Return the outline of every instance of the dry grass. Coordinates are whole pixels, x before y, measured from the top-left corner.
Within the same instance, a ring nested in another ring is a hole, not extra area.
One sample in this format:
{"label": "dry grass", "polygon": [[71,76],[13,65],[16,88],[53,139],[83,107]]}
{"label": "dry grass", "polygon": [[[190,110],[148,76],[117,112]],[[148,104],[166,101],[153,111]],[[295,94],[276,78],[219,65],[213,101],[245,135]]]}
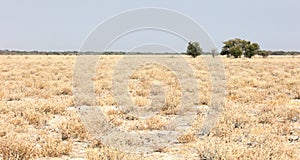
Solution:
{"label": "dry grass", "polygon": [[[143,158],[150,159],[164,158],[201,159],[300,159],[300,102],[296,100],[300,98],[300,58],[282,57],[277,57],[246,59],[223,59],[225,66],[227,95],[224,109],[216,125],[207,137],[200,139],[194,134],[201,126],[205,117],[205,111],[200,111],[195,121],[192,130],[177,138],[181,145],[176,145],[172,148],[164,149],[163,153],[159,152],[154,154],[132,155],[118,151],[103,145],[93,145],[93,140],[85,129],[75,111],[68,108],[74,105],[72,91],[72,73],[76,56],[0,56],[0,159],[25,159],[55,157],[63,159],[74,157],[93,159],[139,159]],[[128,83],[130,95],[137,106],[143,108],[151,105],[152,101],[151,96],[156,93],[150,88],[156,85],[165,91],[164,103],[160,106],[161,110],[159,114],[147,119],[142,119],[117,110],[110,110],[106,113],[111,123],[126,130],[135,131],[143,131],[160,130],[171,120],[180,104],[181,97],[180,84],[175,74],[166,67],[156,64],[146,64],[132,74]],[[112,93],[112,78],[114,66],[121,56],[105,56],[100,60],[94,80],[96,85],[97,105],[102,106],[108,106],[117,105]],[[201,57],[194,59],[186,57],[186,59],[194,69],[199,85],[199,105],[209,105],[211,93],[209,73],[205,63]]]}
{"label": "dry grass", "polygon": [[129,130],[151,130],[149,131],[155,130],[159,130],[164,129],[162,128],[168,124],[166,120],[159,116],[154,116],[149,118],[148,118],[145,120],[139,120],[134,122],[136,123],[131,124],[129,128]]}
{"label": "dry grass", "polygon": [[196,141],[196,137],[194,133],[186,133],[182,135],[177,138],[177,139],[179,143],[188,143],[195,142]]}

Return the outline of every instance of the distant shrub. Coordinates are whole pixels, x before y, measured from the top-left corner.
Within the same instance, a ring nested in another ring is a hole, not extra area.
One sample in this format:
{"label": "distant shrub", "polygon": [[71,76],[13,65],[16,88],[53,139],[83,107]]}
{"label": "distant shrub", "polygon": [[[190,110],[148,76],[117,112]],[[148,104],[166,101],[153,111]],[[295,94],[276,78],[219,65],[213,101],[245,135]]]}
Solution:
{"label": "distant shrub", "polygon": [[195,58],[200,55],[202,54],[202,50],[200,46],[199,42],[189,42],[188,44],[187,51],[187,55],[189,55],[193,57],[194,58]]}
{"label": "distant shrub", "polygon": [[271,53],[271,51],[261,50],[256,53],[264,58],[268,57]]}

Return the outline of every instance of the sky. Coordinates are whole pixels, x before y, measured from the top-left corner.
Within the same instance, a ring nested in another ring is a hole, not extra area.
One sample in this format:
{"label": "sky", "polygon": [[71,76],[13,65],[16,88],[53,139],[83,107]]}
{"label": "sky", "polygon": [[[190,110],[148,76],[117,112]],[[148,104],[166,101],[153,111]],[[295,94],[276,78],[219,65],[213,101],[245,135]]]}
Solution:
{"label": "sky", "polygon": [[[213,0],[208,1],[198,0],[182,1],[176,0],[113,0],[109,1],[91,0],[82,1],[72,0],[53,0],[49,1],[33,0],[0,0],[0,49],[19,50],[61,51],[74,50],[79,51],[82,45],[93,31],[100,25],[104,23],[111,18],[126,11],[135,9],[148,7],[169,9],[185,15],[200,25],[208,34],[213,41],[216,47],[220,50],[224,41],[234,38],[240,38],[259,43],[262,49],[271,50],[281,50],[300,51],[300,22],[299,18],[300,14],[300,1],[296,0],[287,0],[283,1],[275,0],[225,0],[227,1]],[[153,48],[144,44],[160,44],[160,48],[168,50],[182,51],[186,50],[186,43],[171,35],[154,31],[146,31],[133,33],[123,37],[110,46],[109,50],[114,50],[133,51],[139,48],[149,49]]]}

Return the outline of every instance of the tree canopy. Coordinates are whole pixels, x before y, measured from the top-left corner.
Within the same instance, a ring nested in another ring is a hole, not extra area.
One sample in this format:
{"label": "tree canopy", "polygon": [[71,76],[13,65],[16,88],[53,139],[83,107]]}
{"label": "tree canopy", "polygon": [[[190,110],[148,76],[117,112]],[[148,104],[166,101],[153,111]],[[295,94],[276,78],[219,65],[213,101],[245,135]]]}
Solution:
{"label": "tree canopy", "polygon": [[243,55],[248,58],[250,58],[256,54],[257,54],[260,48],[259,44],[250,42],[250,41],[240,39],[236,38],[237,39],[234,39],[223,42],[224,44],[223,49],[222,47],[221,55],[226,55],[229,57],[233,56],[235,58],[239,58]]}

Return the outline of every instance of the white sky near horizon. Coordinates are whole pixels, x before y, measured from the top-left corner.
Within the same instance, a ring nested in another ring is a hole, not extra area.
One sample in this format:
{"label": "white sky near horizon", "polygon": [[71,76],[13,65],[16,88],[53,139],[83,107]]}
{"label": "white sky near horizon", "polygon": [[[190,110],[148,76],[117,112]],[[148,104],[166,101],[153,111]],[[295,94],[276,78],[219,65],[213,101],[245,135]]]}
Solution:
{"label": "white sky near horizon", "polygon": [[[294,0],[279,1],[277,0],[246,0],[242,1],[234,0],[221,1],[213,0],[209,1],[197,0],[184,1],[174,0],[130,0],[126,1],[122,0],[103,1],[89,0],[85,1],[69,0],[62,1],[56,0],[47,1],[33,0],[0,0],[0,49],[19,50],[61,51],[74,50],[79,50],[81,45],[93,29],[99,24],[111,17],[127,10],[135,9],[145,7],[152,7],[165,8],[177,11],[193,19],[205,29],[209,34],[219,50],[221,49],[223,41],[233,38],[240,38],[259,43],[262,49],[271,50],[283,50],[300,51],[300,1]],[[128,44],[133,41],[143,41],[143,39],[154,39],[158,37],[160,43],[165,45],[178,51],[186,51],[186,44],[177,40],[172,41],[172,38],[153,33],[142,34],[129,36],[111,46],[110,50],[118,50],[129,51]],[[153,44],[159,42],[151,42]]]}

